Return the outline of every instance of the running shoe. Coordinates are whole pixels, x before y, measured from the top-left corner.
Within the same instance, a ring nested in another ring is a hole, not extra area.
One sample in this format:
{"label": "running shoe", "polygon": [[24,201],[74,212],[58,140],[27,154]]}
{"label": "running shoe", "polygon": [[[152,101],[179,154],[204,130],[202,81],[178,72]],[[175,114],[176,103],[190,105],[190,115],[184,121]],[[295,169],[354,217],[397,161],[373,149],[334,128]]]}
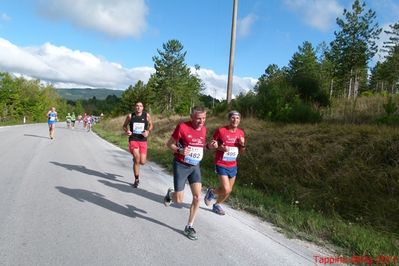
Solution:
{"label": "running shoe", "polygon": [[135,181],[132,185],[133,188],[137,188],[139,184],[139,179],[135,179]]}
{"label": "running shoe", "polygon": [[221,206],[222,205],[216,204],[214,204],[213,206],[213,210],[212,208],[213,212],[214,212],[220,215],[225,215],[225,212]]}
{"label": "running shoe", "polygon": [[198,238],[197,234],[194,228],[190,226],[186,226],[183,233],[184,233],[184,235],[188,237],[191,240],[197,240]]}
{"label": "running shoe", "polygon": [[216,198],[213,192],[212,188],[208,188],[204,198],[204,203],[205,201],[206,206],[210,206],[212,200],[215,199],[216,199]]}
{"label": "running shoe", "polygon": [[173,188],[169,188],[167,191],[167,192],[164,198],[164,204],[166,207],[171,206],[169,205],[173,202],[172,201],[171,193],[175,191],[174,190]]}

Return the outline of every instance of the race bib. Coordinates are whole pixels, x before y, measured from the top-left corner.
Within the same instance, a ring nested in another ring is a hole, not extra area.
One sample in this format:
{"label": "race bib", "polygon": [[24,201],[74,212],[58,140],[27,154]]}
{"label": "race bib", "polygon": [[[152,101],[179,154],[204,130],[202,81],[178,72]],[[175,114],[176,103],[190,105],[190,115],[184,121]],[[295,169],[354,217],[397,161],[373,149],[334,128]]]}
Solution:
{"label": "race bib", "polygon": [[188,147],[190,150],[189,154],[184,157],[184,162],[185,162],[192,165],[197,165],[202,160],[203,156],[203,147],[198,147],[188,146]]}
{"label": "race bib", "polygon": [[133,124],[133,133],[136,134],[142,134],[144,132],[145,128],[145,123],[141,123],[135,122]]}
{"label": "race bib", "polygon": [[223,159],[221,160],[226,161],[236,161],[236,159],[239,153],[238,147],[227,147],[228,149],[228,151],[223,153]]}
{"label": "race bib", "polygon": [[55,121],[55,116],[50,116],[49,121]]}

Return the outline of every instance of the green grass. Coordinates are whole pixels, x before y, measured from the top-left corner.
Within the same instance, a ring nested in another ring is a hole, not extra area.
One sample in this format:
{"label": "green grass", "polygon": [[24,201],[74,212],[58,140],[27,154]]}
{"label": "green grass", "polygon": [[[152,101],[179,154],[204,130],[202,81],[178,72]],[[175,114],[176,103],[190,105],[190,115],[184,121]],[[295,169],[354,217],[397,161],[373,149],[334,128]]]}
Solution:
{"label": "green grass", "polygon": [[[338,254],[364,256],[399,255],[399,156],[399,131],[394,127],[371,125],[339,125],[335,124],[305,125],[279,125],[247,118],[241,121],[247,135],[247,153],[239,157],[239,175],[228,204],[235,208],[245,210],[273,223],[289,236],[305,239],[328,246],[335,246]],[[164,145],[178,121],[185,120],[180,117],[154,117],[155,127],[149,139],[148,159],[158,163],[171,171],[172,154]],[[127,150],[127,139],[122,130],[123,117],[101,122],[94,130],[102,137]],[[213,152],[206,152],[201,165],[204,187],[219,185],[213,169]],[[207,121],[208,139],[215,129],[226,122],[220,117],[209,117]]]}
{"label": "green grass", "polygon": [[8,120],[6,121],[0,121],[0,126],[5,126],[18,125],[23,123],[20,121],[12,120]]}

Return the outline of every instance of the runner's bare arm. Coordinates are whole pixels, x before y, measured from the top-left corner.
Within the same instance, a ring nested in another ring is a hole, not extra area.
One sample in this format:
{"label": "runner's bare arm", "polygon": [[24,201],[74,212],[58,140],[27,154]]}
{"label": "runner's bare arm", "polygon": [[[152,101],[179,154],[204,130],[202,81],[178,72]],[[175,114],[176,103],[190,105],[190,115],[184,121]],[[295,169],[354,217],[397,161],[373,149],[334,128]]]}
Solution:
{"label": "runner's bare arm", "polygon": [[128,115],[127,115],[123,125],[123,130],[129,135],[131,135],[130,129],[128,127],[129,124],[131,119],[131,114],[130,114]]}
{"label": "runner's bare arm", "polygon": [[153,129],[153,122],[151,117],[149,113],[147,113],[148,128],[148,130],[150,133]]}
{"label": "runner's bare arm", "polygon": [[239,145],[240,153],[243,153],[246,149],[245,139],[244,137],[240,137],[239,141]]}
{"label": "runner's bare arm", "polygon": [[175,153],[185,154],[188,153],[188,148],[186,147],[182,148],[178,146],[176,140],[172,137],[171,137],[166,144],[167,147]]}
{"label": "runner's bare arm", "polygon": [[148,128],[141,134],[145,137],[148,137],[149,133],[152,131],[153,127],[153,125],[151,117],[149,113],[147,113]]}

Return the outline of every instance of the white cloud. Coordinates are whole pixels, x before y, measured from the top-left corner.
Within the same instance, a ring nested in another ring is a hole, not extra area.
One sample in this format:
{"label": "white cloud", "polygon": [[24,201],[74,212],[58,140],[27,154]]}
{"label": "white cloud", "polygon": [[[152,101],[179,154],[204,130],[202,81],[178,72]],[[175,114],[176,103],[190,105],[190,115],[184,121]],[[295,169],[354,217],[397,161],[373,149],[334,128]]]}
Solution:
{"label": "white cloud", "polygon": [[28,72],[29,75],[36,76],[42,73],[48,73],[51,75],[53,72],[48,65],[25,49],[21,49],[4,39],[0,38],[0,58],[2,58],[0,61],[0,70],[10,72],[17,72],[24,73]]}
{"label": "white cloud", "polygon": [[[228,75],[220,75],[216,74],[213,70],[205,69],[202,68],[196,72],[205,85],[205,89],[202,93],[206,95],[209,95],[215,98],[220,99],[226,99],[227,89],[227,83]],[[233,97],[237,95],[242,92],[245,93],[252,89],[255,85],[257,81],[256,79],[249,77],[241,77],[233,76],[233,82],[232,91]],[[192,73],[195,73],[195,69],[191,68]]]}
{"label": "white cloud", "polygon": [[[111,62],[87,52],[76,50],[72,50],[62,46],[55,46],[50,43],[46,43],[39,47],[18,47],[7,40],[0,38],[0,71],[5,72],[14,73],[27,77],[38,79],[45,83],[50,83],[59,88],[72,88],[87,87],[96,88],[125,89],[130,85],[134,85],[137,81],[141,80],[146,83],[149,79],[151,74],[155,71],[153,67],[138,67],[129,69],[125,68],[119,64]],[[227,75],[218,75],[213,70],[201,69],[196,72],[204,83],[206,88],[203,93],[213,96],[219,99],[226,99]],[[233,79],[233,95],[237,95],[241,92],[246,92],[253,88],[257,81],[256,79],[248,77],[235,77]],[[193,74],[196,70],[192,68]]]}
{"label": "white cloud", "polygon": [[285,5],[290,9],[295,12],[302,16],[305,23],[315,28],[325,32],[329,30],[335,22],[335,19],[341,15],[344,8],[335,0],[284,0]]}
{"label": "white cloud", "polygon": [[251,28],[254,22],[255,22],[257,18],[254,14],[250,14],[245,17],[241,19],[238,20],[237,25],[237,32],[238,37],[245,37],[249,36],[251,32]]}
{"label": "white cloud", "polygon": [[0,13],[0,20],[3,21],[10,21],[11,19],[12,18],[8,16],[8,15],[4,13]]}
{"label": "white cloud", "polygon": [[147,81],[154,70],[148,67],[143,67],[128,69],[123,68],[121,65],[104,60],[89,53],[76,50],[72,50],[65,47],[58,47],[51,44],[47,43],[39,47],[31,47],[19,48],[8,41],[4,39],[0,38],[0,67],[0,71],[18,73],[52,83],[57,87],[61,87],[62,84],[73,84],[79,87],[102,87],[116,89],[124,89],[140,80]]}
{"label": "white cloud", "polygon": [[147,29],[146,17],[148,13],[148,8],[144,0],[115,0],[111,1],[107,0],[40,0],[40,13],[52,19],[62,19],[70,21],[80,27],[94,30],[105,33],[110,36],[119,37],[139,37]]}

